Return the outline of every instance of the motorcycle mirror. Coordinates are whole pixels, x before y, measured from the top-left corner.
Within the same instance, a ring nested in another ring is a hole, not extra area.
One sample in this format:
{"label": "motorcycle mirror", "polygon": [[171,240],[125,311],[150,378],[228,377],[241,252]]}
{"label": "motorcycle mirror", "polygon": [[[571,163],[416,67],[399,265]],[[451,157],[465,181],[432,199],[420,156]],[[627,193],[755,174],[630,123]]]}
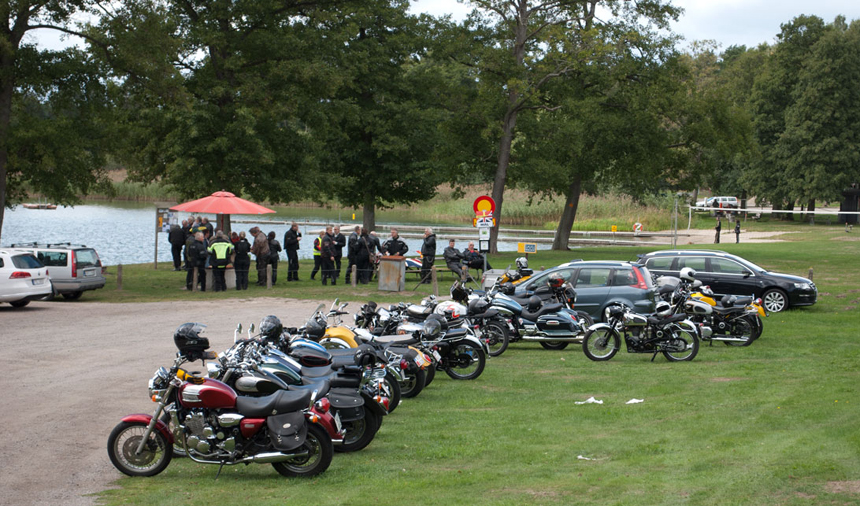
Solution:
{"label": "motorcycle mirror", "polygon": [[333,302],[331,308],[329,309],[333,310],[338,306],[339,302],[339,298],[336,298]]}
{"label": "motorcycle mirror", "polygon": [[342,310],[348,306],[348,302],[345,302],[340,305],[340,310]]}
{"label": "motorcycle mirror", "polygon": [[248,332],[248,338],[251,339],[254,331],[255,330],[255,326],[253,323],[249,325]]}

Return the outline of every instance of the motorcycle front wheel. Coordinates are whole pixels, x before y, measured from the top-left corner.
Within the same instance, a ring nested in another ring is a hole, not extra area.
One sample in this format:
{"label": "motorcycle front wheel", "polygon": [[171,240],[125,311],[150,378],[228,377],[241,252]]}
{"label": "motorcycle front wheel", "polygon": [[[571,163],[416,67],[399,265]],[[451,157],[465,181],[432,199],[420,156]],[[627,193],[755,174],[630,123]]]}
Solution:
{"label": "motorcycle front wheel", "polygon": [[378,414],[365,406],[365,416],[361,419],[342,423],[345,431],[343,444],[334,447],[334,451],[342,453],[358,451],[366,447],[374,438],[381,425],[381,420]]}
{"label": "motorcycle front wheel", "polygon": [[171,460],[173,447],[159,430],[153,430],[145,443],[141,453],[137,455],[136,451],[147,429],[147,424],[142,422],[121,422],[112,431],[108,439],[108,452],[110,460],[117,469],[126,475],[133,476],[147,477],[157,475],[165,469]]}
{"label": "motorcycle front wheel", "polygon": [[473,380],[480,376],[484,369],[486,361],[486,357],[482,348],[470,341],[463,341],[453,346],[447,356],[447,366],[445,370],[449,377],[456,380]]}
{"label": "motorcycle front wheel", "polygon": [[509,336],[507,326],[504,322],[491,321],[484,325],[482,329],[482,340],[486,338],[490,356],[495,357],[500,356],[507,349],[509,342]]}
{"label": "motorcycle front wheel", "polygon": [[683,330],[676,330],[676,336],[664,342],[663,346],[671,348],[662,350],[664,355],[669,361],[691,361],[697,355],[699,348],[699,341],[696,335]]}
{"label": "motorcycle front wheel", "polygon": [[328,469],[333,457],[333,448],[330,436],[323,428],[314,423],[309,423],[306,439],[301,448],[308,451],[308,455],[283,462],[277,462],[272,464],[275,470],[284,477],[309,477],[318,475]]}
{"label": "motorcycle front wheel", "polygon": [[590,359],[594,361],[606,361],[612,358],[618,351],[620,347],[620,338],[618,334],[614,329],[608,328],[599,328],[597,329],[588,331],[583,338],[582,347],[584,354]]}
{"label": "motorcycle front wheel", "polygon": [[406,398],[415,398],[423,389],[426,382],[426,374],[424,370],[418,369],[415,373],[404,372],[406,380],[400,384],[401,388],[401,397]]}

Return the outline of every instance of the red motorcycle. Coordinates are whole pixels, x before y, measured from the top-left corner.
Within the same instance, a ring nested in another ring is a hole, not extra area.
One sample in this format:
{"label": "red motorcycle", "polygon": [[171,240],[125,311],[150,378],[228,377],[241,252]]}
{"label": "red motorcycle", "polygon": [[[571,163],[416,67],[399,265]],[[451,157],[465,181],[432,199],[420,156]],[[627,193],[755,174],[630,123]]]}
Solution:
{"label": "red motorcycle", "polygon": [[[142,414],[128,415],[112,431],[108,440],[108,453],[111,461],[118,470],[130,476],[153,476],[164,470],[172,459],[174,442],[195,462],[223,465],[270,463],[283,476],[315,476],[325,471],[330,465],[333,454],[333,438],[342,440],[342,429],[328,412],[330,405],[327,398],[316,399],[318,392],[312,389],[293,391],[282,390],[264,397],[241,397],[225,383],[185,371],[179,367],[186,362],[217,358],[209,349],[209,339],[200,335],[206,325],[186,322],[177,329],[173,339],[179,352],[171,370],[161,367],[149,383],[150,394],[157,407],[153,415]],[[172,432],[160,418],[164,410],[169,410],[178,427]]]}

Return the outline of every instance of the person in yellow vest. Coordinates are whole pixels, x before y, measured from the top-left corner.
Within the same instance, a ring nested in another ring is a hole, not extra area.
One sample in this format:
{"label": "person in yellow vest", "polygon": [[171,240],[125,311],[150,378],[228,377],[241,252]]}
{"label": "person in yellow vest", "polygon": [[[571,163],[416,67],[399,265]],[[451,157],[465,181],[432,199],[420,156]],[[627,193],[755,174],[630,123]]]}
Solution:
{"label": "person in yellow vest", "polygon": [[310,280],[314,280],[316,273],[321,269],[322,261],[321,252],[322,244],[322,240],[325,234],[325,229],[319,231],[319,237],[314,240],[313,249],[314,266],[310,276]]}
{"label": "person in yellow vest", "polygon": [[210,255],[210,264],[212,267],[214,282],[214,292],[226,291],[225,271],[227,266],[230,262],[230,258],[234,249],[232,244],[223,232],[218,231],[212,243],[207,249]]}

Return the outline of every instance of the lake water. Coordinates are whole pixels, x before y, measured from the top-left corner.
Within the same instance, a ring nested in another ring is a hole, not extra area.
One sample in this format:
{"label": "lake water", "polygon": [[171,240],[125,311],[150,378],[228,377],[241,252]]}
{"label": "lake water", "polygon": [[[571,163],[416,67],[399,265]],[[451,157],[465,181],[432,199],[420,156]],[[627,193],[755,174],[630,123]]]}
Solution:
{"label": "lake water", "polygon": [[[156,205],[151,203],[123,202],[89,203],[72,207],[60,207],[55,210],[31,210],[19,206],[12,210],[6,210],[3,226],[1,247],[7,247],[14,243],[38,242],[43,243],[68,242],[87,245],[96,249],[105,265],[148,263],[154,261]],[[289,226],[267,223],[272,220],[319,221],[334,221],[330,212],[315,213],[313,209],[291,209],[286,213],[280,212],[272,218],[255,216],[235,216],[234,219],[255,220],[264,232],[274,231],[280,243]],[[303,259],[311,258],[314,233],[320,226],[299,226],[303,236],[299,257]],[[171,263],[172,259],[166,233],[158,233],[158,262]],[[412,256],[421,248],[421,239],[405,239]],[[498,247],[503,251],[516,251],[516,243],[501,242]],[[249,230],[253,225],[233,223],[233,231]],[[437,240],[437,256],[447,245]],[[381,221],[377,224],[406,225],[419,223],[395,223]],[[188,217],[190,213],[177,213],[180,221]],[[549,245],[539,244],[538,249],[548,249]],[[458,240],[457,246],[462,249],[466,244]],[[215,223],[215,215],[207,215],[211,222]],[[350,226],[341,232],[348,236]],[[380,238],[384,242],[385,232],[380,232]],[[343,223],[351,223],[346,218]]]}

